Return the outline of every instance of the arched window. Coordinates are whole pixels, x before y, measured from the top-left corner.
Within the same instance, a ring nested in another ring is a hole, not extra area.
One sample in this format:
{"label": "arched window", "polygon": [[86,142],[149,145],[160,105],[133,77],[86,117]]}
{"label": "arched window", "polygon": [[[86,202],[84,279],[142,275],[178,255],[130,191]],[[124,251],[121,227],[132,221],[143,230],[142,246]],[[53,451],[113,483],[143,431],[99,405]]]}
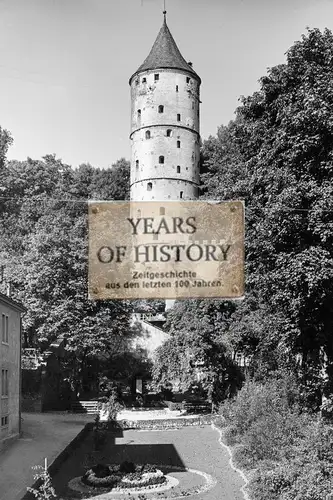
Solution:
{"label": "arched window", "polygon": [[147,185],[147,191],[151,191],[152,189],[152,182],[148,182]]}
{"label": "arched window", "polygon": [[191,81],[191,80],[188,76],[186,79],[186,83],[190,83]]}
{"label": "arched window", "polygon": [[160,164],[164,164],[164,156],[159,156],[159,162]]}
{"label": "arched window", "polygon": [[184,198],[183,197],[183,191],[180,191],[180,199]]}
{"label": "arched window", "polygon": [[164,111],[164,106],[163,105],[159,105],[158,107],[158,111],[159,113],[163,113]]}
{"label": "arched window", "polygon": [[138,109],[137,112],[137,117],[139,121],[141,118],[141,109]]}
{"label": "arched window", "polygon": [[146,130],[145,134],[145,138],[148,139],[152,138],[151,137],[151,134],[149,130]]}
{"label": "arched window", "polygon": [[181,143],[178,139],[177,144],[177,148],[180,148],[181,147]]}
{"label": "arched window", "polygon": [[136,160],[136,168],[139,168],[139,160]]}
{"label": "arched window", "polygon": [[180,173],[181,172],[181,168],[178,164],[177,166],[177,173]]}
{"label": "arched window", "polygon": [[171,129],[167,129],[166,134],[167,137],[171,137],[172,135],[172,130]]}

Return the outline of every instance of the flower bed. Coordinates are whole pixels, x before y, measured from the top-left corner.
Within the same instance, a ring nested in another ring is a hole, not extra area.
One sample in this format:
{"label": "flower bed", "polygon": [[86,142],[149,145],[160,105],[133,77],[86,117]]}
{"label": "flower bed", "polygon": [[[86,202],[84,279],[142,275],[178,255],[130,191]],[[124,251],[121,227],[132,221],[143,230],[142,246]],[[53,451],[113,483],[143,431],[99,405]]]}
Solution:
{"label": "flower bed", "polygon": [[166,482],[166,478],[162,471],[158,469],[154,466],[149,464],[143,465],[134,464],[131,462],[124,462],[119,465],[106,465],[98,464],[87,471],[81,478],[82,483],[88,486],[96,488],[118,489],[151,487],[160,485]]}

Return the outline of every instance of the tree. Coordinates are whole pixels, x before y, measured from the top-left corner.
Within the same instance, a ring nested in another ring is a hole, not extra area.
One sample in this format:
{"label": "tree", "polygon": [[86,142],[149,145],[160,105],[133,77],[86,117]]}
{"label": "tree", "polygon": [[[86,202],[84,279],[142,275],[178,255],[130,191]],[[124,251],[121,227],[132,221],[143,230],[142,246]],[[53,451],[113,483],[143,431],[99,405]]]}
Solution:
{"label": "tree", "polygon": [[187,300],[178,302],[168,314],[167,327],[171,336],[157,351],[156,359],[153,369],[153,380],[155,387],[167,386],[168,382],[178,386],[180,391],[187,391],[195,386],[201,388],[204,394],[214,405],[226,397],[232,395],[241,382],[241,374],[233,362],[224,340],[228,327],[230,315],[234,308],[233,303],[209,300]]}
{"label": "tree", "polygon": [[[241,319],[251,337],[256,338],[254,352],[260,357],[269,344],[274,347],[274,358],[271,367],[293,360],[294,368],[297,369],[297,360],[301,358],[301,373],[306,374],[308,365],[314,362],[323,367],[323,354],[328,361],[327,370],[329,383],[321,389],[332,392],[333,343],[331,334],[333,317],[333,262],[332,258],[333,214],[332,162],[333,158],[333,123],[331,110],[333,102],[333,35],[327,28],[323,33],[313,28],[288,50],[286,63],[272,68],[260,81],[260,90],[247,98],[243,97],[234,122],[214,141],[210,140],[204,148],[210,162],[204,181],[210,197],[237,197],[242,194],[246,201],[247,293],[252,302],[252,318],[257,318],[251,325],[245,309]],[[232,184],[234,168],[240,173],[240,180]],[[230,330],[239,330],[235,314],[235,324]],[[223,178],[227,179],[227,185],[221,189]],[[265,324],[266,334],[261,331]]]}

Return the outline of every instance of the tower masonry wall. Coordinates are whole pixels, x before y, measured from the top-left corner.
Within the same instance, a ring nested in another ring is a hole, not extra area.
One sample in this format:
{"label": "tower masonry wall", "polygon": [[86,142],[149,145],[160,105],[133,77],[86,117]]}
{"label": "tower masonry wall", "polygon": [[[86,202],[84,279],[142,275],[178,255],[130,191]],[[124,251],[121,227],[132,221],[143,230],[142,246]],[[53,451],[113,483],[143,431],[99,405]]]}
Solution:
{"label": "tower masonry wall", "polygon": [[198,193],[199,177],[200,144],[199,127],[199,82],[192,76],[184,71],[176,70],[159,69],[140,73],[133,78],[131,82],[132,125],[131,130],[132,150],[131,173],[131,200],[160,200],[195,199]]}

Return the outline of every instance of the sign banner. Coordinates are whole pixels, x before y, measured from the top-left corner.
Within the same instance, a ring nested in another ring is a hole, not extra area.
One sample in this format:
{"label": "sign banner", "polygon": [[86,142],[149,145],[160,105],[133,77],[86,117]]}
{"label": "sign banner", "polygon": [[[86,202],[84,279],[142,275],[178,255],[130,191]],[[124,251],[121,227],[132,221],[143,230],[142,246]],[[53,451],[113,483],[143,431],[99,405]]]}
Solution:
{"label": "sign banner", "polygon": [[89,297],[96,300],[113,299],[147,299],[209,298],[241,298],[244,293],[244,206],[242,201],[220,202],[198,201],[170,201],[133,202],[89,202]]}

